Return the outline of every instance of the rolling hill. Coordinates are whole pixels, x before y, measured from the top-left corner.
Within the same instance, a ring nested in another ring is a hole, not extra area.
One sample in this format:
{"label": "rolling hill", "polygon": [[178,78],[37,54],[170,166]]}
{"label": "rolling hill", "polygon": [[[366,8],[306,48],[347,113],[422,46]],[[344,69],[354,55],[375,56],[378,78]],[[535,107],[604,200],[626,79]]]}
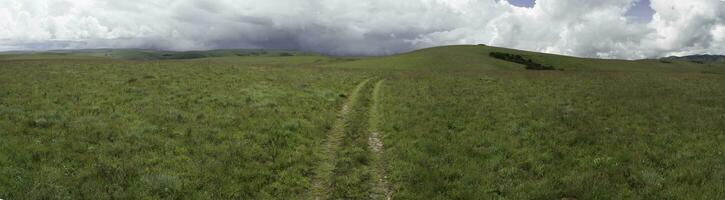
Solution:
{"label": "rolling hill", "polygon": [[[371,57],[331,57],[307,52],[283,50],[241,49],[180,52],[134,49],[103,49],[81,50],[58,50],[42,52],[7,52],[0,55],[0,59],[48,59],[52,58],[87,59],[108,58],[130,60],[166,60],[207,59],[255,64],[276,63],[291,63],[337,67],[356,68],[401,69],[438,68],[473,68],[496,69],[523,69],[523,65],[490,57],[490,53],[495,52],[519,55],[538,63],[553,66],[560,70],[631,71],[647,71],[654,70],[667,72],[704,71],[715,73],[722,73],[725,66],[725,56],[705,55],[697,55],[681,57],[670,57],[658,59],[629,60],[583,58],[527,51],[482,45],[455,45],[429,48],[389,56]],[[281,57],[298,57],[296,58],[279,58]]]}
{"label": "rolling hill", "polygon": [[394,68],[399,69],[422,68],[457,67],[468,68],[511,69],[523,69],[523,65],[501,60],[488,56],[492,52],[499,52],[520,55],[540,63],[554,66],[561,69],[570,70],[643,71],[657,70],[658,71],[673,71],[671,72],[698,70],[713,70],[720,71],[725,65],[725,63],[711,63],[707,65],[703,65],[681,60],[675,60],[668,62],[662,62],[656,59],[634,60],[601,59],[583,58],[526,51],[497,47],[478,45],[459,45],[453,46],[434,47],[391,56],[361,59],[356,61],[343,63],[335,66],[363,68]]}
{"label": "rolling hill", "polygon": [[676,60],[692,62],[700,64],[721,64],[725,63],[725,55],[691,55],[689,56],[685,56],[679,57],[675,56],[664,58],[661,59],[663,60]]}

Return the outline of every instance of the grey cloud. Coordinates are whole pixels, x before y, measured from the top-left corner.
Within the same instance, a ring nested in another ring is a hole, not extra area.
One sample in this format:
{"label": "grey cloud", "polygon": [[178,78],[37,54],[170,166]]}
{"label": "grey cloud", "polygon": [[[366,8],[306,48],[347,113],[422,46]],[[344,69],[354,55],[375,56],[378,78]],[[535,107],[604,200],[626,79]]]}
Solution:
{"label": "grey cloud", "polygon": [[657,13],[651,23],[636,22],[624,16],[635,0],[611,0],[591,1],[569,0],[538,0],[534,8],[520,8],[512,6],[505,1],[485,0],[375,0],[353,1],[321,0],[224,0],[214,1],[192,0],[103,1],[85,0],[54,0],[40,1],[0,0],[0,46],[7,50],[86,48],[148,48],[178,50],[197,50],[223,48],[277,48],[306,50],[338,55],[380,55],[396,53],[429,46],[469,43],[484,43],[521,49],[590,57],[638,58],[690,53],[725,53],[725,20],[723,2],[718,0],[698,0],[680,1],[652,0],[653,8]]}

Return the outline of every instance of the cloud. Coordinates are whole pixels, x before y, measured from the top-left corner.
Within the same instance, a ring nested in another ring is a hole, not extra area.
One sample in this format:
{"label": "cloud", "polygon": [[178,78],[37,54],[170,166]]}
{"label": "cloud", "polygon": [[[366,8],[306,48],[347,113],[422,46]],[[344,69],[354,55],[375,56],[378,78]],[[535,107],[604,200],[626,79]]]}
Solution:
{"label": "cloud", "polygon": [[215,1],[195,0],[137,0],[115,1],[91,0],[0,0],[0,44],[3,50],[38,50],[64,48],[148,48],[178,50],[198,50],[224,48],[275,48],[296,49],[340,55],[379,55],[396,53],[426,47],[451,44],[480,43],[537,51],[589,57],[638,58],[700,53],[725,54],[725,2],[718,0],[693,0],[683,1],[651,0],[655,13],[651,22],[632,20],[625,15],[637,0],[609,0],[591,1],[569,0],[537,0],[535,7],[525,8],[513,6],[506,1],[488,0],[372,0],[350,1],[328,0],[224,0]]}
{"label": "cloud", "polygon": [[694,1],[673,1],[657,0],[652,2],[652,7],[656,12],[651,23],[649,25],[656,30],[654,42],[656,50],[661,53],[680,54],[703,53],[715,53],[720,54],[725,53],[725,44],[721,36],[721,29],[725,24],[725,1],[714,0]]}

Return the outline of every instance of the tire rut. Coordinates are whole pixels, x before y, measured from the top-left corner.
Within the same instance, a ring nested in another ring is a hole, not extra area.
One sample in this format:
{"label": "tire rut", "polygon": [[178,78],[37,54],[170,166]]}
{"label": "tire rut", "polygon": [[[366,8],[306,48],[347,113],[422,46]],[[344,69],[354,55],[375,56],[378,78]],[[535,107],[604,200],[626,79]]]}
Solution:
{"label": "tire rut", "polygon": [[335,168],[337,152],[340,147],[341,141],[345,135],[345,129],[348,122],[351,110],[358,104],[360,93],[367,84],[372,78],[363,81],[358,84],[349,96],[349,100],[345,103],[338,114],[331,130],[321,152],[322,154],[322,159],[315,173],[312,183],[309,199],[320,200],[329,199],[331,185],[333,173]]}
{"label": "tire rut", "polygon": [[380,90],[385,80],[379,80],[374,86],[372,93],[372,102],[368,111],[369,115],[368,130],[369,134],[368,139],[368,144],[372,154],[371,159],[373,164],[372,168],[373,186],[373,190],[371,194],[371,199],[383,199],[388,200],[392,199],[392,191],[389,187],[388,178],[385,167],[384,148],[379,126],[382,118],[379,108],[379,102],[381,97]]}

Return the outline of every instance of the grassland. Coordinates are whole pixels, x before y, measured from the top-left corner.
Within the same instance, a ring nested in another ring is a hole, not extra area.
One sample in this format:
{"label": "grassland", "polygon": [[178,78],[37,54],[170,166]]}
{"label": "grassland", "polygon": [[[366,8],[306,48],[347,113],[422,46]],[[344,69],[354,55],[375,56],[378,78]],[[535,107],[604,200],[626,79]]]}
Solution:
{"label": "grassland", "polygon": [[[0,55],[0,199],[383,199],[390,194],[393,199],[560,199],[566,197],[581,199],[724,199],[725,167],[725,66],[721,63],[700,64],[683,61],[586,59],[483,46],[452,46],[427,49],[394,56],[365,58],[337,58],[304,53],[253,55],[195,52],[206,56],[196,59],[158,59],[153,56],[171,53],[121,51],[99,54],[62,52],[19,55]],[[491,51],[521,55],[563,71],[527,71],[522,65],[489,57]],[[112,55],[146,55],[139,59]]]}
{"label": "grassland", "polygon": [[0,194],[9,199],[50,199],[167,198],[214,199],[291,198],[305,193],[310,181],[307,177],[315,167],[315,148],[322,144],[345,94],[360,80],[365,72],[343,69],[320,70],[307,68],[232,66],[207,62],[149,62],[66,60],[3,62],[0,85],[2,97],[0,120],[0,153]]}
{"label": "grassland", "polygon": [[385,140],[397,197],[403,199],[471,199],[555,199],[565,197],[576,197],[580,199],[720,199],[723,188],[721,182],[725,176],[723,167],[725,131],[723,77],[698,74],[658,74],[640,73],[514,72],[504,71],[483,73],[463,71],[442,76],[436,70],[427,73],[405,74],[388,78],[388,83],[402,89],[388,87],[386,93],[396,93],[384,100],[385,123]]}

